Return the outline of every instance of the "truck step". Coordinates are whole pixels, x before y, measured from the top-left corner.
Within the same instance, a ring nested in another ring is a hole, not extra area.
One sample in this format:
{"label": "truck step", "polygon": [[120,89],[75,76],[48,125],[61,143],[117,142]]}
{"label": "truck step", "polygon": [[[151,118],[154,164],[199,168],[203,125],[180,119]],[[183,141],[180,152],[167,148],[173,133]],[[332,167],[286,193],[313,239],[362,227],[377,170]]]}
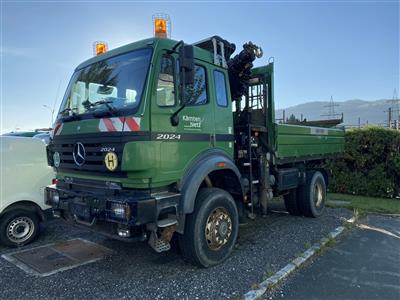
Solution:
{"label": "truck step", "polygon": [[162,228],[177,224],[177,219],[175,218],[168,218],[164,219],[157,221],[157,226]]}
{"label": "truck step", "polygon": [[172,248],[171,247],[170,243],[166,242],[158,237],[156,231],[152,231],[152,232],[148,241],[148,243],[152,249],[159,253],[163,252],[168,251]]}

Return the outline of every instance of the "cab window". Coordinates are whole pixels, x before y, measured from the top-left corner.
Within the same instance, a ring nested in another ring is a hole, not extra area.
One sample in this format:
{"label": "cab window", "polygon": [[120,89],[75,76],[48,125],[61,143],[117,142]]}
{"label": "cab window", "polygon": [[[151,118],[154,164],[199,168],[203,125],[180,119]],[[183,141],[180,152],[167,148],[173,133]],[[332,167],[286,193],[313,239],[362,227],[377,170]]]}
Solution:
{"label": "cab window", "polygon": [[214,81],[215,91],[217,103],[218,106],[227,107],[228,105],[227,92],[226,87],[225,76],[223,72],[216,70],[214,70]]}
{"label": "cab window", "polygon": [[174,64],[173,57],[169,55],[163,55],[161,59],[160,72],[159,72],[157,88],[157,105],[162,106],[166,106],[166,107],[175,105],[175,97],[174,74]]}
{"label": "cab window", "polygon": [[195,69],[194,84],[188,85],[186,85],[186,99],[188,99],[187,105],[191,106],[207,104],[208,100],[207,92],[206,75],[206,70],[203,66],[197,65],[195,65]]}

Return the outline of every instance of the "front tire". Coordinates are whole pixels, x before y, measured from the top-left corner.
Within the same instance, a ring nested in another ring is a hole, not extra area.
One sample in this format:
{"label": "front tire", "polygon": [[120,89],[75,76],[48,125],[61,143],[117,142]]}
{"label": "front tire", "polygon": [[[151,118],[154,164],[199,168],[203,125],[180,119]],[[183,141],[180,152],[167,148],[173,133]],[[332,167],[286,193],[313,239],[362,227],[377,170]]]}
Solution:
{"label": "front tire", "polygon": [[320,216],[323,212],[325,206],[326,198],[326,186],[325,179],[321,172],[317,171],[308,171],[306,179],[306,184],[298,189],[298,195],[299,206],[301,211],[303,215],[307,217],[311,217],[315,218]]}
{"label": "front tire", "polygon": [[187,216],[184,235],[179,236],[180,245],[184,258],[191,263],[204,267],[210,267],[218,264],[224,261],[231,253],[236,242],[238,231],[238,211],[234,200],[230,194],[223,190],[218,188],[202,188],[198,192],[193,213]]}
{"label": "front tire", "polygon": [[0,224],[0,243],[10,247],[16,247],[23,246],[35,240],[39,233],[39,217],[33,212],[20,209],[16,209],[6,213],[6,214],[1,217]]}

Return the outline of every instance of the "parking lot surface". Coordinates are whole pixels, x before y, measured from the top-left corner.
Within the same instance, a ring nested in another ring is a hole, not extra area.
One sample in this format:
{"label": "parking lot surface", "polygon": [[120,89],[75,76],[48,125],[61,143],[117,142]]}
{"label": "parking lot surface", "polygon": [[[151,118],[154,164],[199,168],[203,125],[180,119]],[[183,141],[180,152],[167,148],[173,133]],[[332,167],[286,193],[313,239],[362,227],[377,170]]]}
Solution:
{"label": "parking lot surface", "polygon": [[266,295],[265,299],[360,299],[364,300],[375,299],[396,300],[400,299],[400,218],[371,215],[363,219],[358,227],[344,235],[334,246],[330,248],[322,255],[315,258],[313,263],[308,266],[297,271],[285,281],[283,285],[270,293],[272,295]]}
{"label": "parking lot surface", "polygon": [[[343,219],[351,217],[351,212],[345,209],[326,209],[324,215],[317,219],[290,216],[282,211],[270,212],[266,218],[259,217],[240,228],[238,244],[232,256],[222,264],[209,269],[198,268],[185,262],[177,252],[171,251],[157,254],[145,243],[126,243],[110,239],[87,230],[71,226],[59,220],[54,220],[44,224],[39,240],[25,248],[63,241],[78,237],[98,243],[112,250],[114,254],[103,260],[45,277],[37,277],[27,274],[6,260],[0,258],[0,299],[58,299],[62,298],[109,299],[171,299],[208,299],[239,298],[255,284],[260,282],[269,274],[278,270],[316,241],[341,224]],[[0,247],[0,254],[9,253],[16,250]],[[271,207],[276,210],[284,210],[280,204]]]}

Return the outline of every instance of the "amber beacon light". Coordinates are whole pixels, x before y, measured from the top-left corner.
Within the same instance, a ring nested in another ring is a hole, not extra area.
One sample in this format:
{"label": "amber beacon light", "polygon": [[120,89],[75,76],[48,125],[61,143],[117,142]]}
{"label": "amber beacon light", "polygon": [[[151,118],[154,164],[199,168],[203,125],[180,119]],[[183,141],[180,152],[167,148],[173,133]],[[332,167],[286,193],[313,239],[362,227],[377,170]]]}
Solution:
{"label": "amber beacon light", "polygon": [[94,51],[94,55],[100,55],[106,53],[108,50],[108,46],[106,42],[96,41],[98,42],[94,42],[93,47]]}
{"label": "amber beacon light", "polygon": [[170,37],[171,25],[170,19],[169,15],[163,14],[155,14],[153,16],[154,32],[154,36],[157,37],[162,38],[166,38]]}

